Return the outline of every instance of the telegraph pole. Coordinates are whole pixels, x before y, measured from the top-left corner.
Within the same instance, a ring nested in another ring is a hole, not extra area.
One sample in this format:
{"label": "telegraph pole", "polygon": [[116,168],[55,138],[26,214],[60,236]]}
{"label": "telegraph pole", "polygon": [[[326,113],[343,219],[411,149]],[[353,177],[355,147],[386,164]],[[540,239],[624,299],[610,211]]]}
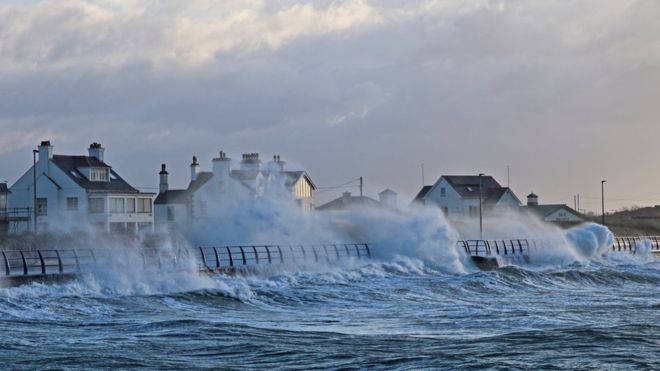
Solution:
{"label": "telegraph pole", "polygon": [[37,210],[37,195],[36,172],[36,157],[39,152],[38,150],[33,150],[33,203],[34,209],[33,207],[34,221],[34,228],[33,230],[35,235],[36,235],[38,231],[37,222],[38,215]]}
{"label": "telegraph pole", "polygon": [[605,226],[605,208],[604,189],[604,185],[606,182],[606,180],[601,180],[601,190],[602,208],[602,225]]}
{"label": "telegraph pole", "polygon": [[359,184],[360,190],[360,195],[362,198],[363,194],[363,178],[362,175],[359,179],[360,185]]}
{"label": "telegraph pole", "polygon": [[480,172],[479,177],[479,224],[480,236],[480,240],[483,240],[483,226],[482,207],[482,201],[483,195],[482,188],[482,178],[484,174]]}

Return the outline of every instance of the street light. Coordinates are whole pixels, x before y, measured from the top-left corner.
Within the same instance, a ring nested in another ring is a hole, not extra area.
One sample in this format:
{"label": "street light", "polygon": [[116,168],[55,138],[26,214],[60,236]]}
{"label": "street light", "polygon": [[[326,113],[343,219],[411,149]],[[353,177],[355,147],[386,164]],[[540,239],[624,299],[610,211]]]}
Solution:
{"label": "street light", "polygon": [[606,180],[601,180],[601,189],[602,207],[602,225],[605,226],[605,209],[604,190],[604,185],[606,182]]}
{"label": "street light", "polygon": [[483,240],[483,227],[482,208],[482,200],[483,196],[482,187],[482,178],[484,174],[480,172],[479,177],[479,220],[480,236],[480,240]]}
{"label": "street light", "polygon": [[39,152],[38,150],[33,150],[33,202],[34,210],[33,208],[34,220],[34,233],[36,236],[38,227],[36,226],[38,225],[37,220],[38,216],[37,211],[37,196],[36,173],[36,157]]}

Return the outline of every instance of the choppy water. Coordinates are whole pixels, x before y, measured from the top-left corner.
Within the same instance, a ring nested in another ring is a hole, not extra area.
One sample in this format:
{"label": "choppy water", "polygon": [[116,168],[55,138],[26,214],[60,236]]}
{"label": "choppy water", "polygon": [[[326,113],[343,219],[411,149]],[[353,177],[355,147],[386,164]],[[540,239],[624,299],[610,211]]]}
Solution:
{"label": "choppy water", "polygon": [[543,368],[660,369],[660,263],[652,258],[624,255],[565,265],[510,267],[483,273],[467,266],[467,273],[448,273],[416,259],[403,259],[305,271],[282,271],[248,277],[183,277],[169,276],[145,278],[88,275],[76,281],[52,286],[37,285],[0,290],[0,360],[3,368],[193,368],[269,369],[278,367],[307,368],[473,368],[482,367],[536,369]]}

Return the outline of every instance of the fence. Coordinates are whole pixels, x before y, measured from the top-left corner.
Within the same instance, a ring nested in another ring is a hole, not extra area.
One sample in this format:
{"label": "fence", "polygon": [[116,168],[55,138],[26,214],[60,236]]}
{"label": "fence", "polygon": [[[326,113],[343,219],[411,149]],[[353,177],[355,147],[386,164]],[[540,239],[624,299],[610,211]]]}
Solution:
{"label": "fence", "polygon": [[660,254],[660,236],[637,236],[633,237],[615,237],[612,247],[612,251],[623,251],[636,252],[638,245],[642,245],[645,241],[646,242],[650,243],[651,252],[656,254]]}
{"label": "fence", "polygon": [[524,255],[529,253],[530,249],[534,249],[537,248],[537,242],[533,240],[521,239],[517,239],[513,240],[465,240],[457,241],[457,246],[464,249],[465,253],[470,256],[477,257],[505,256],[514,255]]}
{"label": "fence", "polygon": [[200,269],[211,270],[220,270],[241,267],[249,267],[267,264],[271,264],[321,262],[335,262],[340,260],[370,258],[372,253],[368,243],[357,243],[355,244],[326,244],[303,246],[305,245],[254,245],[211,247],[201,247],[187,250],[200,264]]}

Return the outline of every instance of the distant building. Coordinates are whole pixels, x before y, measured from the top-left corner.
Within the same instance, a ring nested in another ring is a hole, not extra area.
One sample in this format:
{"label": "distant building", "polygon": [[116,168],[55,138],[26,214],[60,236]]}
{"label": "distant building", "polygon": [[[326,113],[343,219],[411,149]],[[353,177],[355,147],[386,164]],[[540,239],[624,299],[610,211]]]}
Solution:
{"label": "distant building", "polygon": [[397,193],[389,189],[379,193],[379,201],[366,196],[355,196],[348,192],[344,192],[341,197],[335,199],[316,208],[317,211],[325,213],[330,216],[330,220],[336,223],[350,223],[350,217],[351,213],[357,210],[371,209],[378,210],[397,210]]}
{"label": "distant building", "polygon": [[[11,209],[35,208],[34,191],[34,177],[36,173],[36,194],[37,224],[40,231],[51,229],[66,229],[85,228],[90,225],[107,232],[136,234],[142,231],[152,231],[154,222],[152,207],[154,194],[141,192],[126,182],[111,166],[104,162],[104,149],[99,143],[94,143],[90,146],[88,156],[54,155],[50,141],[43,141],[39,147],[35,174],[32,167],[10,188],[11,194],[7,205]],[[22,233],[34,227],[34,222],[11,227],[12,233]]]}
{"label": "distant building", "polygon": [[441,176],[433,186],[424,186],[412,202],[423,205],[432,205],[441,208],[448,218],[468,216],[473,217],[479,217],[479,199],[481,194],[482,210],[490,214],[499,212],[518,211],[522,203],[508,187],[503,187],[491,176]]}
{"label": "distant building", "polygon": [[521,211],[538,216],[543,221],[556,224],[563,226],[569,226],[583,223],[588,221],[587,217],[564,204],[550,204],[540,205],[536,194],[532,193],[527,196],[527,205],[521,207]]}
{"label": "distant building", "polygon": [[217,157],[212,160],[212,172],[201,172],[197,157],[192,158],[190,183],[186,189],[170,189],[166,164],[162,165],[160,174],[160,190],[155,202],[156,221],[157,225],[184,226],[190,226],[196,219],[205,218],[209,213],[209,208],[216,205],[209,204],[211,200],[221,202],[228,197],[233,198],[246,194],[254,198],[262,197],[275,192],[280,192],[282,197],[288,197],[298,204],[303,211],[313,211],[316,187],[306,171],[285,171],[285,162],[281,160],[279,155],[274,156],[272,161],[263,166],[257,153],[244,153],[238,168],[233,168],[231,159],[222,150]]}

